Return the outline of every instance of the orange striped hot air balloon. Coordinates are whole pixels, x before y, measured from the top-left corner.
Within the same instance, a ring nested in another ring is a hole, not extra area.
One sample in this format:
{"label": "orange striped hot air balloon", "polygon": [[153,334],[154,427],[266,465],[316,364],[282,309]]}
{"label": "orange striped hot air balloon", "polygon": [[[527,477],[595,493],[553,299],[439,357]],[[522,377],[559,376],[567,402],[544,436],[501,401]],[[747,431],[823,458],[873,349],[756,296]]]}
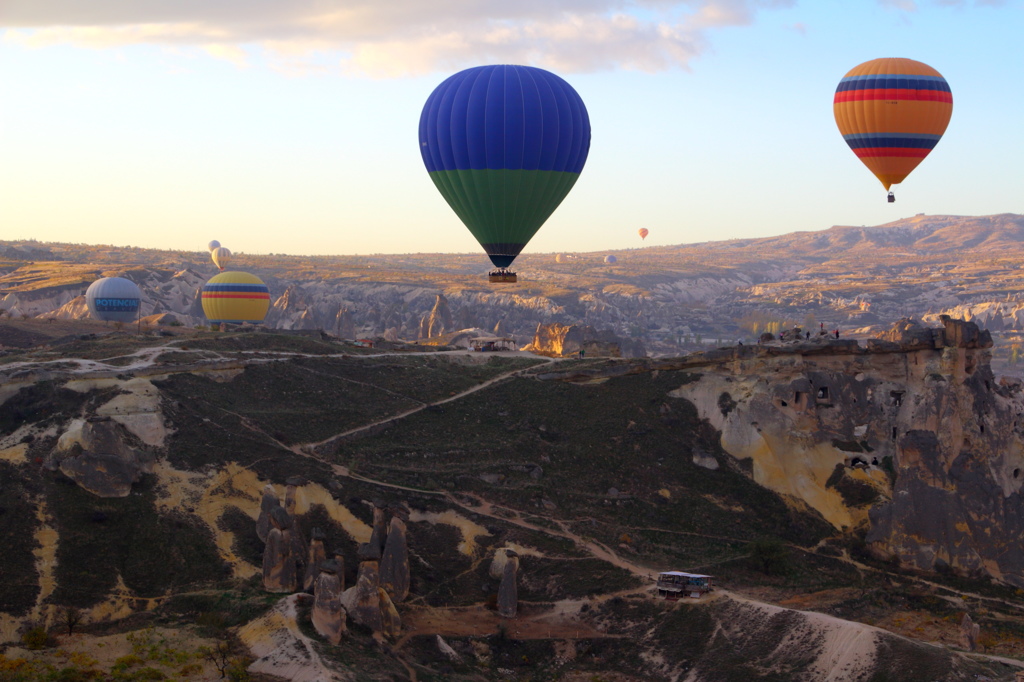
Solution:
{"label": "orange striped hot air balloon", "polygon": [[638,233],[642,240],[646,239],[650,231],[646,228],[642,228],[640,229],[639,229]]}
{"label": "orange striped hot air balloon", "polygon": [[[902,58],[883,58],[865,62],[850,70],[840,82],[834,95],[834,115],[838,128],[851,149],[881,182],[886,189],[901,182],[933,149],[945,131],[951,117],[953,102],[949,85],[938,71],[921,62]],[[895,201],[890,191],[889,201]]]}

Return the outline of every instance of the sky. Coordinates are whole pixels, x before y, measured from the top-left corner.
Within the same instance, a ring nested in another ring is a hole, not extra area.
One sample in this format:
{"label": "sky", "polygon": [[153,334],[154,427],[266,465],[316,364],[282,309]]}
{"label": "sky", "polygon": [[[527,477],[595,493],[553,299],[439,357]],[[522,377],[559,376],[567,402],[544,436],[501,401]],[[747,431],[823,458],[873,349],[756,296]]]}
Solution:
{"label": "sky", "polygon": [[[210,239],[245,253],[334,254],[480,252],[478,245],[435,189],[420,159],[417,134],[422,104],[443,79],[462,68],[491,63],[529,64],[557,72],[579,92],[591,116],[592,142],[587,164],[573,190],[526,248],[525,252],[592,252],[822,230],[834,225],[877,225],[919,213],[969,215],[1024,212],[1024,0],[219,0],[0,0],[0,238],[201,250]],[[907,57],[928,63],[944,75],[954,94],[954,115],[942,141],[896,192],[897,203],[887,204],[883,187],[849,150],[835,126],[831,102],[837,83],[854,65],[878,57]],[[651,231],[645,242],[636,235],[641,226]]]}

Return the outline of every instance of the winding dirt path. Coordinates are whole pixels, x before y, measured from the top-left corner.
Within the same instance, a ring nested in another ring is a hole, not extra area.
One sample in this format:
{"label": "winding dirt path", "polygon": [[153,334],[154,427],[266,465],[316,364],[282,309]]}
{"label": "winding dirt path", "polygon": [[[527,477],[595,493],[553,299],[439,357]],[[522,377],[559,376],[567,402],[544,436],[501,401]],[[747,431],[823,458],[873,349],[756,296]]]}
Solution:
{"label": "winding dirt path", "polygon": [[[506,380],[535,369],[541,364],[525,368],[520,368],[500,374],[454,395],[434,402],[426,403],[406,411],[366,424],[345,431],[318,442],[299,445],[302,449],[312,452],[357,435],[363,432],[369,431],[389,425],[429,408],[460,400],[472,394]],[[557,358],[544,358],[544,364],[550,364],[562,360]]]}

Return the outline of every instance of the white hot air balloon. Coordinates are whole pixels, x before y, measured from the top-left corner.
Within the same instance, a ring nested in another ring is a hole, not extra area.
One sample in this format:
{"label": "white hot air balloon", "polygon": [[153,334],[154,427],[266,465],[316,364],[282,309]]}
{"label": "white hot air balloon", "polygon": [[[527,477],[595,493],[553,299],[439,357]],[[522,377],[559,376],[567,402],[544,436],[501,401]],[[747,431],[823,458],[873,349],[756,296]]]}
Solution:
{"label": "white hot air balloon", "polygon": [[211,256],[213,261],[221,271],[223,271],[232,258],[232,254],[229,249],[222,247],[217,247],[212,251]]}

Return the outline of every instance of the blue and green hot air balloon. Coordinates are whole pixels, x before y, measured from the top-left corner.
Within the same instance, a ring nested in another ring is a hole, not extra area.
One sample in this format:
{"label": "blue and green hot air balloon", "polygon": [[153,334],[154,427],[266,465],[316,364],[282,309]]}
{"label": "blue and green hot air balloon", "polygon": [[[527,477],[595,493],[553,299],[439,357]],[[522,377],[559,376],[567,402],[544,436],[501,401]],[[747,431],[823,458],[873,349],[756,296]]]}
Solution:
{"label": "blue and green hot air balloon", "polygon": [[568,193],[578,178],[588,157],[591,135],[589,117],[582,99],[565,80],[540,68],[511,65],[491,65],[466,69],[446,79],[430,94],[421,114],[419,129],[420,150],[425,165],[438,190],[483,247],[498,271],[491,274],[491,281],[515,281],[515,275],[506,270]]}

